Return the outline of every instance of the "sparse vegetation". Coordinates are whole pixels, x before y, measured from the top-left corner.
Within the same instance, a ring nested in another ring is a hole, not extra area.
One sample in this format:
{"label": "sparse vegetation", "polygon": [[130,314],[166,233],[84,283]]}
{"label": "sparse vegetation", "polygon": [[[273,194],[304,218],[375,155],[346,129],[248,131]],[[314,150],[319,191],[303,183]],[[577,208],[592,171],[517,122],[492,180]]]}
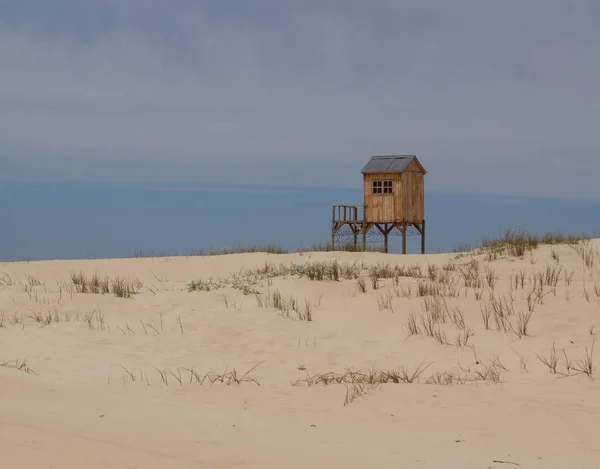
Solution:
{"label": "sparse vegetation", "polygon": [[12,287],[15,285],[15,281],[13,279],[8,273],[4,273],[0,278],[0,287]]}
{"label": "sparse vegetation", "polygon": [[367,290],[365,278],[361,277],[357,279],[356,280],[356,284],[358,288],[359,291],[363,293],[366,293]]}
{"label": "sparse vegetation", "polygon": [[509,295],[508,299],[504,296],[500,298],[493,295],[490,295],[489,305],[493,314],[497,330],[500,331],[507,332],[511,330],[511,326],[509,317],[514,315],[514,301],[513,297]]}
{"label": "sparse vegetation", "polygon": [[89,278],[81,271],[71,273],[71,281],[74,286],[77,293],[107,294],[111,293],[116,296],[122,298],[131,298],[140,291],[143,286],[143,282],[138,279],[131,280],[124,277],[116,277],[111,280],[107,275],[104,279],[100,279],[96,272]]}
{"label": "sparse vegetation", "polygon": [[496,274],[495,270],[490,267],[486,267],[485,272],[485,279],[487,284],[490,289],[494,289],[496,285],[498,278]]}
{"label": "sparse vegetation", "polygon": [[528,372],[527,365],[528,360],[527,359],[524,354],[520,353],[514,349],[515,348],[509,347],[516,353],[519,358],[520,363],[520,367],[524,370]]}
{"label": "sparse vegetation", "polygon": [[558,356],[556,352],[556,348],[554,342],[551,348],[549,356],[547,357],[542,356],[535,354],[539,361],[547,367],[551,373],[556,374],[557,372],[557,368],[559,361]]}
{"label": "sparse vegetation", "polygon": [[478,288],[481,286],[480,269],[480,263],[474,259],[469,262],[458,266],[458,268],[462,276],[465,287],[470,288]]}
{"label": "sparse vegetation", "polygon": [[[497,383],[501,380],[540,379],[534,372],[542,370],[546,381],[570,377],[578,384],[596,377],[594,324],[600,301],[600,258],[595,244],[582,237],[538,236],[512,231],[499,240],[486,241],[482,248],[460,257],[428,256],[419,264],[395,265],[399,257],[341,255],[327,260],[319,255],[302,257],[300,263],[278,264],[270,261],[225,276],[197,280],[187,284],[187,291],[214,292],[189,296],[187,301],[162,302],[169,291],[186,290],[179,278],[167,280],[167,271],[154,273],[146,290],[142,281],[124,276],[109,277],[95,272],[76,271],[55,281],[51,271],[39,269],[33,276],[16,269],[0,276],[3,301],[0,312],[0,333],[11,341],[18,336],[33,341],[44,334],[62,336],[62,326],[70,335],[74,330],[91,339],[90,344],[112,341],[142,347],[158,348],[169,335],[184,348],[204,340],[210,350],[213,331],[199,320],[221,314],[228,332],[236,333],[236,328],[262,336],[266,320],[275,325],[277,336],[270,336],[267,353],[288,347],[298,349],[280,356],[304,361],[283,364],[303,371],[319,362],[338,363],[331,350],[346,352],[349,345],[335,343],[335,335],[351,336],[356,346],[380,341],[373,356],[349,355],[365,363],[375,362],[373,369],[309,374],[291,383],[295,386],[337,385],[345,390],[344,405],[348,405],[388,384],[453,385],[482,382]],[[184,387],[188,384],[263,385],[253,374],[255,367],[242,374],[234,368],[202,373],[193,368],[164,365],[146,370],[122,366],[115,375],[125,384]],[[390,357],[415,355],[428,359],[444,355],[444,363],[434,368],[432,363],[388,369]],[[84,297],[76,293],[132,298],[142,293],[144,304],[90,296]],[[25,361],[0,362],[0,366],[34,374]],[[352,324],[336,330],[333,322],[340,319]],[[544,337],[556,339],[548,352]],[[244,298],[244,314],[234,314],[241,309],[239,298]],[[389,318],[389,324],[377,324],[380,318]],[[506,350],[506,346],[516,352],[518,359]],[[268,252],[259,249],[234,252]],[[298,322],[279,320],[277,315]],[[325,324],[325,333],[316,326]],[[397,330],[404,327],[407,337]],[[557,247],[562,241],[570,245]],[[369,259],[380,261],[369,265]]]}
{"label": "sparse vegetation", "polygon": [[489,330],[491,314],[492,314],[492,309],[487,305],[483,305],[481,308],[481,313],[485,329]]}
{"label": "sparse vegetation", "polygon": [[573,368],[575,371],[580,373],[585,374],[591,378],[594,373],[594,364],[593,357],[595,342],[594,340],[589,350],[587,346],[585,348],[585,356],[577,361],[576,365]]}
{"label": "sparse vegetation", "polygon": [[257,294],[256,285],[265,280],[269,280],[278,277],[296,276],[300,278],[304,277],[314,281],[335,281],[355,279],[359,278],[362,268],[358,263],[342,264],[335,260],[328,261],[309,261],[304,264],[276,265],[268,263],[254,269],[246,269],[226,277],[221,277],[195,280],[187,284],[188,292],[197,291],[211,291],[216,289],[228,287],[241,290],[246,294]]}
{"label": "sparse vegetation", "polygon": [[424,362],[410,369],[401,366],[397,369],[381,370],[373,369],[365,372],[358,370],[348,369],[342,373],[327,372],[312,375],[306,372],[306,377],[292,382],[292,386],[300,386],[305,385],[309,387],[321,385],[329,385],[344,384],[346,388],[345,406],[348,402],[348,396],[357,397],[364,395],[363,391],[370,391],[379,386],[389,384],[432,384],[439,385],[462,384],[480,381],[499,382],[501,371],[507,371],[496,356],[488,365],[483,365],[474,369],[449,370],[436,372],[426,379],[422,379],[422,374],[433,364]]}
{"label": "sparse vegetation", "polygon": [[460,329],[457,335],[456,340],[456,345],[459,347],[463,347],[468,346],[469,339],[474,335],[474,333],[472,329],[466,327],[462,327],[464,328]]}
{"label": "sparse vegetation", "polygon": [[31,311],[27,318],[29,318],[42,325],[42,326],[46,326],[55,323],[61,322],[61,319],[58,313],[58,309],[53,309],[46,312],[45,314],[40,311],[38,312]]}
{"label": "sparse vegetation", "polygon": [[[0,313],[0,327],[20,326],[24,331],[26,324],[32,324],[44,327],[68,323],[80,323],[85,325],[86,329],[90,331],[105,332],[110,333],[113,329],[123,335],[134,336],[137,330],[126,321],[122,324],[114,324],[111,326],[100,307],[96,306],[92,311],[74,312],[66,311],[62,312],[56,307],[51,307],[46,310],[44,309],[36,310],[30,309],[25,313],[13,313],[12,316],[8,316],[4,313]],[[156,323],[150,319],[138,320],[145,335],[159,335],[165,331],[164,313],[159,313]],[[303,315],[307,315],[310,319],[302,319],[304,320],[312,320],[312,306],[307,302],[304,310],[299,312]],[[183,334],[184,330],[180,315],[174,319],[177,325],[176,329]]]}
{"label": "sparse vegetation", "polygon": [[344,382],[346,389],[346,394],[344,400],[344,406],[348,405],[358,398],[360,397],[364,398],[368,394],[378,387],[378,384],[368,384],[360,382],[353,382],[349,384]]}
{"label": "sparse vegetation", "polygon": [[279,290],[266,294],[267,295],[256,294],[257,305],[262,308],[274,308],[285,318],[293,318],[292,312],[297,320],[310,322],[312,319],[312,305],[305,299],[304,309],[301,308],[298,301],[294,296],[284,297]]}
{"label": "sparse vegetation", "polygon": [[573,248],[580,256],[583,262],[584,266],[588,269],[592,269],[596,264],[599,259],[599,255],[598,250],[591,246],[588,239],[586,239],[581,242],[571,244]]}
{"label": "sparse vegetation", "polygon": [[135,258],[169,257],[184,256],[188,257],[215,256],[235,254],[252,253],[283,254],[288,254],[289,250],[284,247],[276,244],[270,244],[266,245],[256,245],[248,246],[226,247],[206,251],[202,250],[193,250],[185,252],[182,254],[175,253],[169,254],[163,252],[159,252],[138,250],[134,251],[133,256]]}
{"label": "sparse vegetation", "polygon": [[442,329],[442,325],[449,321],[456,327],[457,331],[455,342],[456,347],[463,347],[467,346],[470,338],[474,335],[474,331],[466,325],[463,313],[458,307],[454,307],[451,313],[445,299],[442,296],[424,297],[422,305],[423,311],[418,318],[414,313],[410,314],[405,325],[405,329],[408,336],[421,335],[425,335],[434,338],[440,345],[450,345],[446,332]]}
{"label": "sparse vegetation", "polygon": [[[188,291],[211,291],[216,289],[228,287],[242,290],[246,294],[254,294],[258,293],[256,286],[262,282],[277,277],[284,277],[295,276],[301,278],[307,278],[313,281],[330,281],[353,280],[361,282],[363,278],[369,277],[373,289],[379,288],[385,279],[392,279],[396,286],[399,282],[400,277],[424,278],[420,265],[404,266],[381,264],[366,266],[357,262],[345,264],[334,259],[325,261],[309,261],[303,264],[278,265],[268,264],[254,269],[244,270],[226,277],[220,277],[194,280],[187,285]],[[362,286],[358,285],[362,292]]]}
{"label": "sparse vegetation", "polygon": [[559,233],[549,233],[542,235],[536,235],[524,230],[515,230],[509,227],[501,238],[493,239],[486,239],[482,241],[480,250],[485,256],[487,261],[493,261],[502,257],[518,257],[523,258],[525,254],[530,253],[536,249],[539,245],[567,245],[576,246],[583,240],[588,238],[584,235],[567,235]]}
{"label": "sparse vegetation", "polygon": [[[245,383],[255,384],[260,387],[260,382],[252,373],[262,362],[255,365],[243,374],[239,373],[236,368],[226,369],[222,372],[218,372],[210,371],[204,374],[200,374],[193,368],[178,367],[174,370],[170,368],[163,368],[153,367],[160,379],[160,383],[168,388],[171,376],[179,386],[183,386],[184,380],[190,384],[213,384],[218,383],[230,386],[234,385],[239,386]],[[137,375],[122,365],[119,365],[123,372],[122,379],[124,385],[127,381],[134,382],[138,381]],[[150,379],[147,372],[140,370],[139,381],[150,385]]]}
{"label": "sparse vegetation", "polygon": [[532,313],[530,311],[526,313],[520,311],[517,317],[517,323],[516,327],[511,327],[514,333],[520,338],[528,335],[528,328],[529,322],[531,318]]}
{"label": "sparse vegetation", "polygon": [[441,296],[450,298],[454,298],[458,297],[460,292],[458,287],[453,280],[446,280],[446,283],[442,283],[429,281],[418,281],[417,286],[416,294],[420,297],[433,296]]}
{"label": "sparse vegetation", "polygon": [[393,306],[392,301],[393,297],[391,293],[389,291],[384,294],[379,296],[378,296],[377,300],[378,304],[380,310],[389,310],[393,312]]}
{"label": "sparse vegetation", "polygon": [[28,374],[34,374],[38,374],[32,370],[28,365],[27,363],[27,359],[20,361],[18,358],[14,363],[5,361],[0,361],[0,367],[11,368],[21,371],[22,371]]}
{"label": "sparse vegetation", "polygon": [[514,288],[514,290],[518,290],[519,288],[524,289],[526,275],[524,270],[521,270],[515,274],[511,274],[511,288]]}
{"label": "sparse vegetation", "polygon": [[339,374],[331,372],[325,373],[318,373],[312,376],[306,371],[306,378],[297,380],[291,384],[294,386],[298,386],[302,384],[309,386],[337,384],[384,384],[391,383],[395,384],[404,383],[409,384],[419,382],[419,379],[423,373],[431,364],[426,364],[423,362],[412,370],[402,367],[397,369],[385,370],[369,370],[368,372],[356,371],[348,369],[343,373]]}

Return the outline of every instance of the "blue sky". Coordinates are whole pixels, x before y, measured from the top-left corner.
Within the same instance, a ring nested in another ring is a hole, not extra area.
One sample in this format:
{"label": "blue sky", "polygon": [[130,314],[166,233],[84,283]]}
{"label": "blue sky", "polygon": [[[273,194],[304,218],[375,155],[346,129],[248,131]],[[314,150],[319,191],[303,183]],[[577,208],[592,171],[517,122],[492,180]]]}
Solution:
{"label": "blue sky", "polygon": [[27,180],[181,181],[360,187],[360,169],[371,154],[416,153],[429,172],[426,185],[430,190],[480,194],[600,198],[600,141],[597,136],[600,120],[600,1],[508,0],[493,2],[474,0],[305,0],[301,1],[165,0],[0,0],[0,172],[2,179]]}

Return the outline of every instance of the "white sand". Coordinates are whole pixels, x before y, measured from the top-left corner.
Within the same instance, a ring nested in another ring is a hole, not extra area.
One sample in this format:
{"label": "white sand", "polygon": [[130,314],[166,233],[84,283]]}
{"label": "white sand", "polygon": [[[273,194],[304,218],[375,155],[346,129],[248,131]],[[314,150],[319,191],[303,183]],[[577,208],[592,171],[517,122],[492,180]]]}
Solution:
{"label": "white sand", "polygon": [[[314,306],[312,323],[282,317],[274,308],[259,308],[255,296],[230,287],[208,292],[187,292],[186,283],[202,277],[223,276],[270,263],[277,265],[337,258],[343,264],[355,261],[412,265],[467,263],[472,257],[457,259],[451,254],[420,256],[336,253],[293,255],[248,254],[208,257],[3,263],[0,271],[0,317],[5,317],[0,332],[0,366],[0,468],[305,468],[514,468],[600,468],[600,384],[586,375],[553,375],[534,353],[548,358],[553,341],[560,359],[558,373],[566,373],[563,348],[574,364],[584,357],[592,343],[591,326],[600,334],[600,304],[594,290],[597,279],[600,293],[600,257],[593,268],[585,268],[581,256],[568,246],[557,246],[560,268],[575,274],[569,288],[562,273],[555,294],[550,291],[533,312],[527,338],[497,331],[491,318],[491,330],[484,329],[480,308],[490,302],[488,289],[477,302],[472,288],[465,288],[458,270],[451,273],[460,283],[460,298],[446,298],[450,311],[457,305],[474,334],[468,342],[475,349],[453,345],[459,330],[449,321],[441,326],[452,345],[441,345],[426,335],[408,337],[405,328],[410,313],[421,314],[423,299],[414,294],[417,279],[401,277],[398,289],[412,284],[413,298],[396,297],[392,278],[384,280],[375,292],[367,279],[367,294],[357,293],[355,280],[316,281],[290,276],[255,285],[260,292],[280,290],[286,297],[293,294],[303,308],[305,298]],[[410,372],[423,361],[430,363],[417,384],[384,384],[345,406],[346,385],[291,386],[291,382],[318,373],[406,367]],[[511,273],[526,271],[525,289],[513,291],[515,312],[526,311],[532,274],[554,264],[550,247],[544,246],[524,258],[481,262],[481,271],[489,264],[499,277],[495,290],[497,296],[508,295]],[[83,270],[88,276],[140,278],[145,285],[133,299],[118,298],[111,294],[71,293],[58,285],[70,283],[70,272]],[[437,371],[484,370],[496,357],[507,370],[498,369],[501,381],[443,385],[425,383]],[[235,368],[240,375],[258,364],[252,374],[261,384],[190,383],[190,367],[200,376]],[[26,316],[57,314],[61,322],[43,326]],[[104,316],[104,330],[99,330],[98,313],[92,330],[83,319],[95,310]],[[43,284],[26,293],[27,275],[36,276]],[[377,307],[388,291],[392,296],[393,311]],[[32,373],[13,368],[26,358]],[[168,371],[166,386],[156,368]],[[527,359],[527,371],[521,367],[518,353]],[[600,343],[593,354],[600,363]],[[174,378],[181,373],[182,385]]]}

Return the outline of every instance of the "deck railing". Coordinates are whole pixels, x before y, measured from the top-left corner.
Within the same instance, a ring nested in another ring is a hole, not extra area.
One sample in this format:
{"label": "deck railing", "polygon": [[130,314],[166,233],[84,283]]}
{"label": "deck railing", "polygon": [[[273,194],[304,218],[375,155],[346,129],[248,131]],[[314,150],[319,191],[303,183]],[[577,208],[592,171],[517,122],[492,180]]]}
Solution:
{"label": "deck railing", "polygon": [[359,217],[359,205],[333,205],[332,210],[332,222],[336,223],[339,222],[358,222],[362,221]]}

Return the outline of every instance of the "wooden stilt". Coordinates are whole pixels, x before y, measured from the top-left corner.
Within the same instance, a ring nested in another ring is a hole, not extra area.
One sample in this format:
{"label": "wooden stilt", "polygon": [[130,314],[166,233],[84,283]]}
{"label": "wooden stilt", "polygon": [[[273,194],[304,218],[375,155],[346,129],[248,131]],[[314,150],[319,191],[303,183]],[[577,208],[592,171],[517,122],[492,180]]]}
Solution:
{"label": "wooden stilt", "polygon": [[385,224],[384,227],[384,252],[387,253],[388,253],[388,238],[389,234],[387,224]]}
{"label": "wooden stilt", "polygon": [[[407,222],[409,221],[395,222],[397,221],[379,222],[370,222],[364,219],[359,219],[358,211],[355,206],[334,206],[332,212],[331,250],[335,250],[335,238],[338,231],[343,228],[347,227],[351,229],[353,238],[352,239],[353,247],[354,251],[361,251],[365,252],[367,249],[367,235],[370,229],[377,228],[384,238],[383,252],[389,253],[389,235],[394,229],[398,229],[401,233],[402,237],[402,254],[407,254],[407,237],[409,233],[409,227],[414,227],[421,236],[421,253],[425,254],[426,246],[425,220]],[[359,239],[359,234],[362,234],[362,244]]]}
{"label": "wooden stilt", "polygon": [[421,254],[425,254],[426,247],[425,234],[426,233],[425,228],[425,220],[422,220],[421,228]]}
{"label": "wooden stilt", "polygon": [[336,209],[335,206],[333,206],[332,211],[332,225],[331,244],[331,249],[334,250],[335,248],[335,235],[336,229],[335,231],[336,226],[335,219],[336,219],[335,214]]}
{"label": "wooden stilt", "polygon": [[362,251],[365,252],[366,250],[366,244],[367,232],[366,227],[366,223],[363,219],[362,224]]}

